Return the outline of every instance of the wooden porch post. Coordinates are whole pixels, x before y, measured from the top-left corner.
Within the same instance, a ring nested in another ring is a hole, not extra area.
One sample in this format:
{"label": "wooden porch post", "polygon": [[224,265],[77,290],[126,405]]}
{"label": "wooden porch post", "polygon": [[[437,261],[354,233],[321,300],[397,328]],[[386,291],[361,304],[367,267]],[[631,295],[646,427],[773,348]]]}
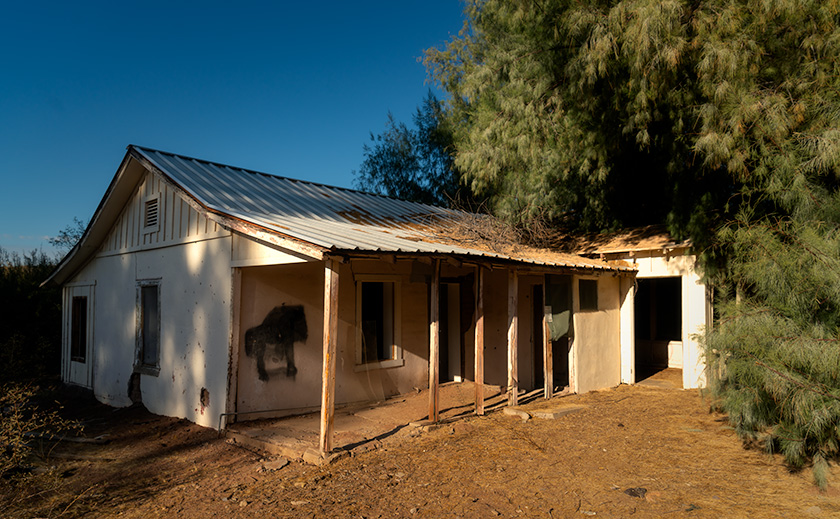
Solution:
{"label": "wooden porch post", "polygon": [[475,351],[474,359],[475,363],[475,382],[475,411],[477,415],[484,415],[484,392],[483,388],[484,376],[484,317],[483,313],[484,309],[484,270],[479,264],[476,274],[476,292]]}
{"label": "wooden porch post", "polygon": [[336,260],[328,258],[325,262],[323,342],[323,364],[320,432],[320,454],[325,457],[332,449],[332,441],[334,421],[334,405],[336,352],[337,332],[338,294],[339,282],[338,271],[339,265]]}
{"label": "wooden porch post", "polygon": [[544,366],[544,395],[545,399],[550,399],[553,395],[553,354],[550,328],[549,323],[552,318],[551,309],[548,303],[548,277],[544,275],[543,288],[543,313],[542,326],[543,330]]}
{"label": "wooden porch post", "polygon": [[508,402],[509,406],[514,406],[518,405],[518,298],[518,274],[514,267],[510,269],[508,279],[508,321],[509,325],[508,334]]}
{"label": "wooden porch post", "polygon": [[434,271],[431,284],[430,305],[430,343],[429,366],[429,420],[436,423],[439,419],[439,357],[440,335],[440,311],[439,307],[440,291],[440,260],[436,259],[433,267]]}

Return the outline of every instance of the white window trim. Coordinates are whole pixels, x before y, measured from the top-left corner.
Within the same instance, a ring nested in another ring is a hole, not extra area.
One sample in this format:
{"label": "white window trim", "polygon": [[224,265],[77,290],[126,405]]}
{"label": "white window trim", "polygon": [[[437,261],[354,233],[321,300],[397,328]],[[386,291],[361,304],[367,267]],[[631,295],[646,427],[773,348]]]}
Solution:
{"label": "white window trim", "polygon": [[[89,314],[91,305],[87,294],[83,295],[71,295],[69,313],[70,317],[69,330],[70,330],[69,337],[69,357],[71,362],[79,364],[85,364],[89,361],[88,356],[89,345],[90,341],[88,340],[90,321]],[[73,357],[73,339],[76,335],[76,330],[74,326],[77,322],[74,318],[74,309],[76,308],[75,301],[78,299],[83,299],[85,312],[84,327],[85,332],[83,337],[84,343],[81,347],[83,354],[82,359],[78,360]]]}
{"label": "white window trim", "polygon": [[[143,224],[142,230],[143,234],[151,234],[156,233],[160,230],[161,216],[160,193],[159,193],[145,197],[141,209],[141,216]],[[146,212],[147,204],[153,200],[157,202],[157,216],[155,225],[146,226]]]}
{"label": "white window trim", "polygon": [[[377,274],[363,274],[355,276],[355,337],[356,344],[355,351],[355,361],[354,372],[400,367],[405,364],[401,342],[401,280],[400,276]],[[393,349],[394,359],[363,363],[362,354],[363,343],[361,322],[362,318],[362,293],[361,282],[388,282],[393,283],[394,296],[393,320]]]}
{"label": "white window trim", "polygon": [[[161,319],[161,278],[149,279],[137,280],[136,285],[136,342],[135,351],[134,372],[154,376],[158,376],[160,371],[160,359],[162,342],[160,321]],[[157,288],[158,304],[157,322],[156,324],[158,340],[157,355],[155,365],[143,363],[143,354],[142,349],[143,341],[142,288],[153,286]]]}
{"label": "white window trim", "polygon": [[[62,308],[63,315],[62,330],[62,355],[67,361],[62,363],[62,378],[69,383],[91,388],[93,384],[94,351],[95,339],[95,292],[96,282],[84,282],[67,283],[62,292],[63,301]],[[72,360],[71,354],[72,298],[78,294],[88,298],[87,320],[86,355],[86,360],[84,364]],[[78,366],[86,366],[86,375],[84,381],[71,378]]]}

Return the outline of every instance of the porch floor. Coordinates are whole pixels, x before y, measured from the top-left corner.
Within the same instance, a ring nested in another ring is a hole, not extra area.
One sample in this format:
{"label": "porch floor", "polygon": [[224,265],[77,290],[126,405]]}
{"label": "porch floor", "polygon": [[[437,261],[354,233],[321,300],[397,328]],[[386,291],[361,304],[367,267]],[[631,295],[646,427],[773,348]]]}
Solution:
{"label": "porch floor", "polygon": [[[382,401],[336,406],[334,418],[333,450],[338,451],[363,452],[378,448],[384,439],[399,434],[408,434],[428,419],[429,391],[425,389],[417,392],[398,396]],[[224,430],[225,437],[244,447],[300,460],[308,449],[318,450],[320,434],[320,412],[289,417],[241,422],[230,425]],[[475,385],[471,382],[450,382],[439,385],[440,411],[440,422],[445,423],[474,413]],[[499,386],[484,385],[485,410],[489,411],[503,407],[507,404],[507,396]]]}
{"label": "porch floor", "polygon": [[636,385],[659,388],[660,389],[683,389],[683,373],[682,369],[676,368],[665,368],[648,375],[647,377],[637,380]]}

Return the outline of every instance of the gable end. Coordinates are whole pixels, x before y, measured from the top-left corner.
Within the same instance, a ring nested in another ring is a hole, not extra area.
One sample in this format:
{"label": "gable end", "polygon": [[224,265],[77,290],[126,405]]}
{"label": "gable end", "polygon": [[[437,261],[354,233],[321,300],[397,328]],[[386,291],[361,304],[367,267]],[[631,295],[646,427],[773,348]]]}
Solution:
{"label": "gable end", "polygon": [[176,189],[156,173],[146,171],[122,212],[115,222],[102,246],[100,253],[107,255],[161,247],[184,243],[229,236],[230,232],[217,223],[199,212],[178,193]]}

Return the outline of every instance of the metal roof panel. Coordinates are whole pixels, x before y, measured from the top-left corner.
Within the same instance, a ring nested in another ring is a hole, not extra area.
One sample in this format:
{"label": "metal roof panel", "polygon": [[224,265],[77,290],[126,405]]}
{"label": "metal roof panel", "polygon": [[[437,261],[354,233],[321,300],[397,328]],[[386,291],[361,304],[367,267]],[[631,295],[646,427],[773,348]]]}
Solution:
{"label": "metal roof panel", "polygon": [[468,247],[440,240],[462,212],[348,189],[271,175],[136,146],[128,146],[207,209],[322,248],[339,251],[421,253],[442,253],[520,261],[533,264],[604,270],[635,270],[631,268],[569,254],[557,254],[550,258],[537,258],[522,254],[503,254],[477,247]]}

